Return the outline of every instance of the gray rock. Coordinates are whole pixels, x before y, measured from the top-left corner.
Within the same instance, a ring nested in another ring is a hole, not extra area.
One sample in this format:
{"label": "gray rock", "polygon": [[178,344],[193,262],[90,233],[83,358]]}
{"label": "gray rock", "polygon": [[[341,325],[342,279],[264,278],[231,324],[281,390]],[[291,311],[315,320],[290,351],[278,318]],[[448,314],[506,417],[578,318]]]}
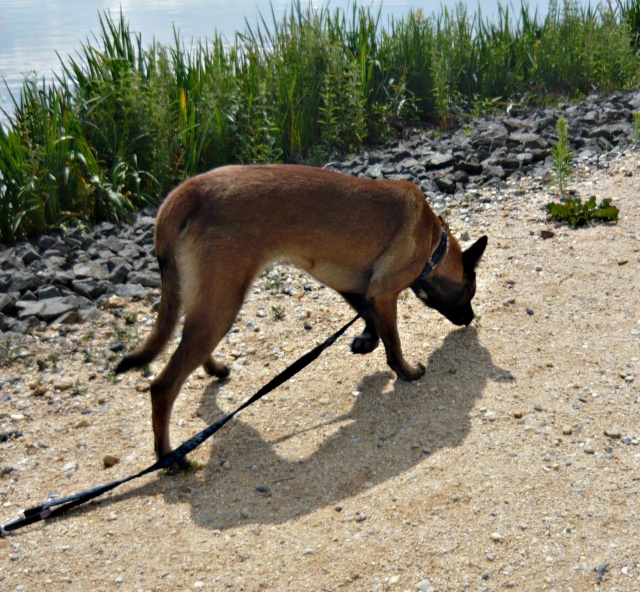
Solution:
{"label": "gray rock", "polygon": [[96,261],[91,261],[84,263],[79,263],[73,266],[73,274],[79,279],[88,278],[99,280],[103,280],[109,278],[109,272],[106,264]]}
{"label": "gray rock", "polygon": [[425,168],[434,168],[436,169],[445,168],[454,164],[454,159],[453,155],[448,153],[444,154],[440,153],[435,153],[428,158],[424,163]]}
{"label": "gray rock", "polygon": [[158,273],[149,270],[133,271],[128,275],[129,282],[143,286],[149,288],[155,288],[160,286],[160,277]]}
{"label": "gray rock", "polygon": [[129,284],[121,284],[115,285],[114,290],[115,294],[123,298],[128,299],[143,298],[147,293],[147,289],[139,284],[127,283]]}
{"label": "gray rock", "polygon": [[82,296],[90,299],[94,299],[105,293],[106,290],[104,282],[99,282],[91,278],[85,278],[87,279],[74,280],[71,284],[74,291]]}
{"label": "gray rock", "polygon": [[46,322],[52,321],[70,311],[78,310],[77,304],[70,302],[68,298],[51,298],[43,301],[18,301],[16,305],[18,309],[18,319],[23,320],[29,317],[35,317]]}
{"label": "gray rock", "polygon": [[453,177],[447,175],[445,176],[436,178],[435,183],[439,189],[441,191],[446,194],[451,194],[455,193],[456,187],[456,182]]}

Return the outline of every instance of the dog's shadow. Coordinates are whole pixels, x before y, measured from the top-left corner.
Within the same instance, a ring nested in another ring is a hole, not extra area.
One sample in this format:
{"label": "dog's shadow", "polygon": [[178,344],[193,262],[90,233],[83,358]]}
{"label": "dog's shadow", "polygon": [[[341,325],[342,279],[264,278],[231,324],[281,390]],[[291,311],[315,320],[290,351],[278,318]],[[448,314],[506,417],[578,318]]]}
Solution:
{"label": "dog's shadow", "polygon": [[[464,440],[470,428],[470,413],[477,399],[481,397],[488,380],[512,380],[511,375],[493,364],[488,350],[480,345],[475,328],[452,331],[429,359],[425,376],[417,383],[410,384],[395,380],[390,372],[380,372],[363,377],[350,412],[317,425],[312,421],[291,429],[288,435],[277,440],[265,441],[262,435],[240,418],[235,420],[219,433],[207,466],[193,475],[186,476],[181,487],[167,489],[164,493],[167,503],[190,503],[192,518],[198,525],[221,530],[244,524],[280,523],[329,505],[336,505],[342,500],[403,473],[439,449],[457,446]],[[219,418],[223,414],[215,400],[215,392],[220,389],[214,381],[205,391],[200,406],[200,416]],[[313,430],[322,430],[316,435],[317,447],[309,456],[295,457],[296,441],[312,436]],[[229,463],[229,471],[220,467],[223,462]],[[304,416],[302,407],[296,415]]]}

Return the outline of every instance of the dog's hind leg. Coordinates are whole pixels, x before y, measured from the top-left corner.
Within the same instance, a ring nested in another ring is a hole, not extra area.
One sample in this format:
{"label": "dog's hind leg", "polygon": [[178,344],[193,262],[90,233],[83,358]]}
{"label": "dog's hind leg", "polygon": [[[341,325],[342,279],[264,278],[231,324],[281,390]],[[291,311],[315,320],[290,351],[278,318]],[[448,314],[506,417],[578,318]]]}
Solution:
{"label": "dog's hind leg", "polygon": [[365,327],[362,334],[352,340],[351,347],[352,352],[356,354],[367,354],[375,350],[379,344],[379,338],[371,312],[367,310],[370,308],[365,296],[361,294],[345,293],[341,292],[341,296],[359,313],[361,313],[365,322]]}
{"label": "dog's hind leg", "polygon": [[[186,379],[200,365],[210,366],[212,360],[211,353],[230,328],[242,304],[244,292],[238,287],[230,290],[228,285],[227,291],[220,296],[208,294],[203,294],[187,313],[181,340],[177,348],[164,368],[153,381],[151,385],[152,419],[155,451],[158,458],[171,451],[170,436],[170,418],[174,403]],[[218,369],[219,362],[215,362],[214,369]]]}

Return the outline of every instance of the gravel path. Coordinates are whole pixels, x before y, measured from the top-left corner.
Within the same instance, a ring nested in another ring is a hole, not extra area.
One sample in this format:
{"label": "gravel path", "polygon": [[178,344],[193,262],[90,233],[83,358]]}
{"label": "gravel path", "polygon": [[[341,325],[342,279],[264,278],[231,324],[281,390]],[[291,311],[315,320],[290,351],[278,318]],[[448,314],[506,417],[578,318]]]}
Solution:
{"label": "gravel path", "polygon": [[[471,241],[486,233],[490,243],[478,272],[477,319],[470,328],[457,329],[407,293],[400,302],[400,330],[407,358],[427,364],[427,374],[416,383],[398,383],[387,368],[381,348],[369,356],[352,356],[345,337],[312,366],[239,417],[192,455],[200,469],[188,475],[150,475],[56,521],[29,527],[0,540],[0,587],[4,590],[241,590],[248,591],[351,590],[355,591],[640,590],[639,496],[640,482],[640,306],[640,168],[637,151],[608,160],[608,169],[579,166],[572,185],[581,197],[611,198],[621,211],[620,222],[575,231],[548,222],[543,207],[550,198],[548,185],[534,178],[481,188],[448,204],[453,233]],[[0,521],[7,522],[24,508],[138,471],[153,461],[147,377],[135,372],[116,382],[111,373],[122,343],[127,349],[145,335],[154,316],[150,299],[113,298],[86,323],[51,327],[1,342],[0,351],[0,433],[9,439],[0,443]],[[196,371],[178,399],[173,416],[173,441],[180,442],[244,400],[277,372],[353,316],[340,298],[293,268],[279,266],[258,280],[237,322],[217,353],[234,366],[230,380],[222,384]]]}

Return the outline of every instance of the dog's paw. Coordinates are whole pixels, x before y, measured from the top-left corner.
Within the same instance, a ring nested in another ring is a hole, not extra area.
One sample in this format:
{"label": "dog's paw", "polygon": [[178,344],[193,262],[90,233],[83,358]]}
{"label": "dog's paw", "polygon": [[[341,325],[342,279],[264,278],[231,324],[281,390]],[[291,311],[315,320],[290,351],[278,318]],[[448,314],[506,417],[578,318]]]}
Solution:
{"label": "dog's paw", "polygon": [[398,376],[401,380],[408,381],[414,381],[420,379],[425,373],[426,369],[424,365],[418,362],[417,366],[413,367],[408,365],[405,367],[400,368],[395,370]]}
{"label": "dog's paw", "polygon": [[355,354],[368,354],[375,350],[378,346],[380,341],[378,335],[365,332],[353,340],[351,344],[351,351]]}
{"label": "dog's paw", "polygon": [[208,374],[212,376],[218,377],[220,379],[224,379],[228,377],[230,373],[230,370],[228,366],[218,361],[215,358],[211,357],[203,364],[203,367]]}
{"label": "dog's paw", "polygon": [[192,463],[185,457],[183,457],[165,469],[165,474],[170,475],[175,475],[191,471],[193,468]]}

